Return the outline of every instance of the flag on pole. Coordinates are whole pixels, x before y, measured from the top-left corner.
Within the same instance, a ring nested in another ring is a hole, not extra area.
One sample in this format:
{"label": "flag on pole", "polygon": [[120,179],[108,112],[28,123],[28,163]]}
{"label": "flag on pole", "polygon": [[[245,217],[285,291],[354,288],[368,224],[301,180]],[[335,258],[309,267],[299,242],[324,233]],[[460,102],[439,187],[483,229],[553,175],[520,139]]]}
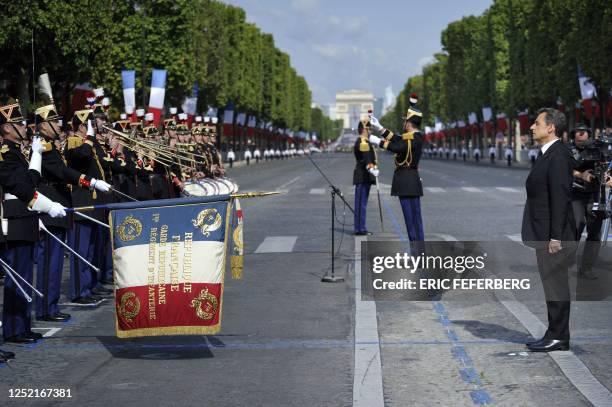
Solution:
{"label": "flag on pole", "polygon": [[181,107],[184,113],[188,114],[188,120],[189,126],[193,120],[193,119],[196,114],[197,108],[197,104],[199,89],[198,83],[195,82],[193,87],[191,96],[185,98],[184,102]]}
{"label": "flag on pole", "polygon": [[484,107],[482,108],[483,120],[486,122],[490,121],[492,117],[492,109],[489,107]]}
{"label": "flag on pole", "polygon": [[228,137],[232,137],[232,133],[234,114],[234,107],[232,102],[229,102],[224,111],[223,128],[223,132],[224,136]]}
{"label": "flag on pole", "polygon": [[136,108],[135,95],[135,70],[123,70],[122,73],[123,93],[124,101],[124,111],[132,111]]}
{"label": "flag on pole", "polygon": [[155,126],[158,126],[160,120],[164,105],[165,92],[166,80],[166,70],[162,69],[153,69],[149,105],[149,112],[154,113],[154,120]]}
{"label": "flag on pole", "polygon": [[[216,334],[220,329],[224,278],[229,239],[234,240],[234,236],[230,237],[232,205],[231,197],[224,195],[214,201],[197,203],[168,205],[154,206],[144,204],[111,211],[110,218],[113,247],[113,263],[115,275],[116,334],[121,338],[147,336],[192,334],[197,335]],[[240,249],[242,244],[242,230],[235,229],[233,235],[239,235]]]}
{"label": "flag on pole", "polygon": [[591,98],[597,97],[597,92],[592,80],[588,77],[586,75],[579,66],[578,69],[578,77],[581,94],[581,98],[584,100],[593,99]]}
{"label": "flag on pole", "polygon": [[254,130],[256,126],[256,122],[257,120],[255,116],[254,115],[250,115],[248,121],[248,126],[247,133],[248,137],[252,137],[254,133]]}
{"label": "flag on pole", "polygon": [[478,120],[475,112],[471,112],[468,116],[468,121],[470,125],[476,124]]}
{"label": "flag on pole", "polygon": [[497,130],[500,132],[504,133],[507,129],[507,122],[505,113],[500,113],[496,115],[497,123]]}

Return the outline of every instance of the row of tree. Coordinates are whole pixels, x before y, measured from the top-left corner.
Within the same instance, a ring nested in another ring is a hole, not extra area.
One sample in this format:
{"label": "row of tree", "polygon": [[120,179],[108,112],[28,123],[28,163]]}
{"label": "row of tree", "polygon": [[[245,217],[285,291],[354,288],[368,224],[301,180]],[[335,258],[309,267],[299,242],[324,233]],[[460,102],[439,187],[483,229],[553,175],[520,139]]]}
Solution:
{"label": "row of tree", "polygon": [[[224,107],[231,101],[237,110],[257,117],[283,128],[308,131],[312,129],[311,92],[305,79],[291,66],[289,56],[276,47],[272,35],[263,33],[254,25],[247,22],[243,9],[212,0],[77,0],[67,2],[51,0],[13,0],[0,8],[3,27],[0,31],[0,73],[2,94],[17,95],[27,107],[34,94],[32,82],[40,73],[48,71],[58,103],[67,105],[75,85],[89,81],[94,87],[103,87],[115,105],[123,106],[121,69],[136,70],[137,105],[147,107],[152,68],[167,69],[165,106],[180,106],[186,96],[191,94],[195,82],[199,85],[198,111],[206,111],[207,106]],[[329,119],[324,117],[323,122],[330,125]]]}
{"label": "row of tree", "polygon": [[495,0],[492,6],[479,16],[469,16],[449,24],[441,35],[443,52],[434,55],[434,61],[423,68],[422,73],[408,79],[397,99],[396,106],[383,117],[383,124],[393,128],[400,127],[408,105],[408,99],[411,92],[419,94],[419,103],[426,125],[433,125],[435,116],[446,122],[465,120],[470,112],[476,112],[482,122],[482,106],[492,107],[494,114],[503,112],[511,119],[517,117],[517,112],[529,109],[531,113],[544,106],[556,106],[559,102],[572,108],[581,97],[578,79],[579,66],[596,86],[602,113],[612,87],[612,2],[605,0],[594,0],[579,2],[567,0]]}

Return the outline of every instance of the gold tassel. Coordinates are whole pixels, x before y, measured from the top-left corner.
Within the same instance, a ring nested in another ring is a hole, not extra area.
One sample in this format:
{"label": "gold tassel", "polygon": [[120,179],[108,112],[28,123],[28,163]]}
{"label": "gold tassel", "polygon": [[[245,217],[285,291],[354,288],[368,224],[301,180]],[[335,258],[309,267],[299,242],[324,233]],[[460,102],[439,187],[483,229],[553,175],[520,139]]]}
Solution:
{"label": "gold tassel", "polygon": [[238,280],[243,279],[244,271],[244,259],[243,255],[232,255],[231,258],[231,267],[232,279],[234,280]]}

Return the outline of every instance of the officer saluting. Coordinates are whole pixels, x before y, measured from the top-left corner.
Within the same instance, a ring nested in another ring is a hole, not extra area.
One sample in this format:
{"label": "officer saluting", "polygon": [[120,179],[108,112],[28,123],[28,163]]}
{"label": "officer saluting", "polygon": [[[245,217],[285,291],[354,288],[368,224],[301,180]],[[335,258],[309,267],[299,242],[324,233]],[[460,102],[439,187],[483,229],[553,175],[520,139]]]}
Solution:
{"label": "officer saluting", "polygon": [[368,139],[368,125],[367,120],[360,120],[358,127],[358,132],[359,136],[356,141],[354,147],[354,153],[356,160],[356,164],[353,176],[353,183],[355,186],[355,200],[354,223],[355,235],[371,235],[372,233],[367,230],[365,225],[366,221],[366,209],[371,185],[375,183],[378,175],[377,160],[376,154]]}
{"label": "officer saluting", "polygon": [[[2,205],[3,217],[9,220],[2,223],[2,240],[7,243],[1,254],[2,258],[22,277],[31,284],[33,277],[33,266],[34,246],[38,239],[39,219],[37,211],[47,213],[52,217],[66,216],[65,209],[61,204],[54,202],[36,189],[41,177],[42,152],[44,148],[41,141],[37,137],[32,140],[30,161],[23,155],[20,146],[26,139],[26,130],[18,102],[0,105],[0,133],[5,141],[1,148],[0,173],[0,184],[2,188],[3,200]],[[43,337],[39,334],[31,331],[31,306],[21,294],[11,277],[6,279],[4,289],[2,323],[4,341],[18,343],[31,343]],[[0,359],[5,360],[15,356],[8,352],[0,352]],[[30,296],[31,290],[26,286],[25,290]]]}
{"label": "officer saluting", "polygon": [[414,254],[419,254],[423,248],[424,234],[422,219],[421,215],[420,198],[423,194],[422,184],[418,171],[418,165],[421,157],[423,142],[423,136],[419,129],[422,119],[422,112],[416,108],[417,98],[413,92],[410,97],[410,104],[404,121],[403,134],[397,135],[383,127],[375,117],[370,117],[370,125],[372,129],[381,133],[381,138],[370,134],[369,141],[373,144],[395,153],[395,169],[392,184],[391,195],[399,197],[410,242],[418,242],[410,246]]}

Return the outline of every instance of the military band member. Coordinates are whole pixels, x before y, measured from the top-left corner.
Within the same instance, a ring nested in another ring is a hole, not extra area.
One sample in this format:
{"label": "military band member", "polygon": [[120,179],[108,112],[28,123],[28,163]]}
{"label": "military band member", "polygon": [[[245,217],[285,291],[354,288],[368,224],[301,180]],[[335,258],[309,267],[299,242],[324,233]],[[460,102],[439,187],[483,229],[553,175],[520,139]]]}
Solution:
{"label": "military band member", "polygon": [[254,151],[253,156],[256,161],[256,164],[258,164],[261,158],[261,153],[259,148],[257,146]]}
{"label": "military band member", "polygon": [[395,169],[392,184],[391,195],[399,198],[413,254],[420,254],[423,249],[424,231],[421,213],[420,197],[423,196],[423,189],[418,169],[423,143],[423,136],[419,129],[422,121],[422,112],[416,107],[417,99],[413,93],[410,98],[410,105],[404,120],[403,135],[397,135],[383,127],[375,117],[371,117],[370,124],[372,129],[381,133],[381,137],[370,135],[370,142],[395,154]]}
{"label": "military band member", "polygon": [[489,149],[489,155],[491,164],[495,164],[496,153],[496,149],[494,145],[491,145]]}
{"label": "military band member", "polygon": [[[2,233],[1,238],[3,242],[2,259],[7,263],[22,277],[31,284],[33,279],[34,248],[39,236],[39,212],[47,213],[53,218],[66,216],[65,207],[59,203],[53,201],[37,190],[41,177],[43,144],[37,136],[33,139],[31,145],[31,156],[29,161],[20,148],[26,137],[26,129],[18,102],[0,105],[0,132],[4,141],[0,153],[0,185],[2,189]],[[4,342],[25,343],[35,342],[43,336],[31,331],[31,306],[19,290],[13,279],[7,276],[4,287],[2,323]],[[15,356],[10,352],[0,351],[0,359],[6,360]],[[21,286],[31,296],[31,289],[22,282]]]}
{"label": "military band member", "polygon": [[353,175],[353,185],[355,185],[355,200],[354,227],[355,235],[371,235],[372,233],[366,230],[366,211],[371,185],[375,183],[378,175],[377,160],[375,149],[370,145],[369,138],[367,120],[360,120],[358,127],[358,132],[359,136],[356,141],[354,147],[354,155],[356,160],[356,164]]}

